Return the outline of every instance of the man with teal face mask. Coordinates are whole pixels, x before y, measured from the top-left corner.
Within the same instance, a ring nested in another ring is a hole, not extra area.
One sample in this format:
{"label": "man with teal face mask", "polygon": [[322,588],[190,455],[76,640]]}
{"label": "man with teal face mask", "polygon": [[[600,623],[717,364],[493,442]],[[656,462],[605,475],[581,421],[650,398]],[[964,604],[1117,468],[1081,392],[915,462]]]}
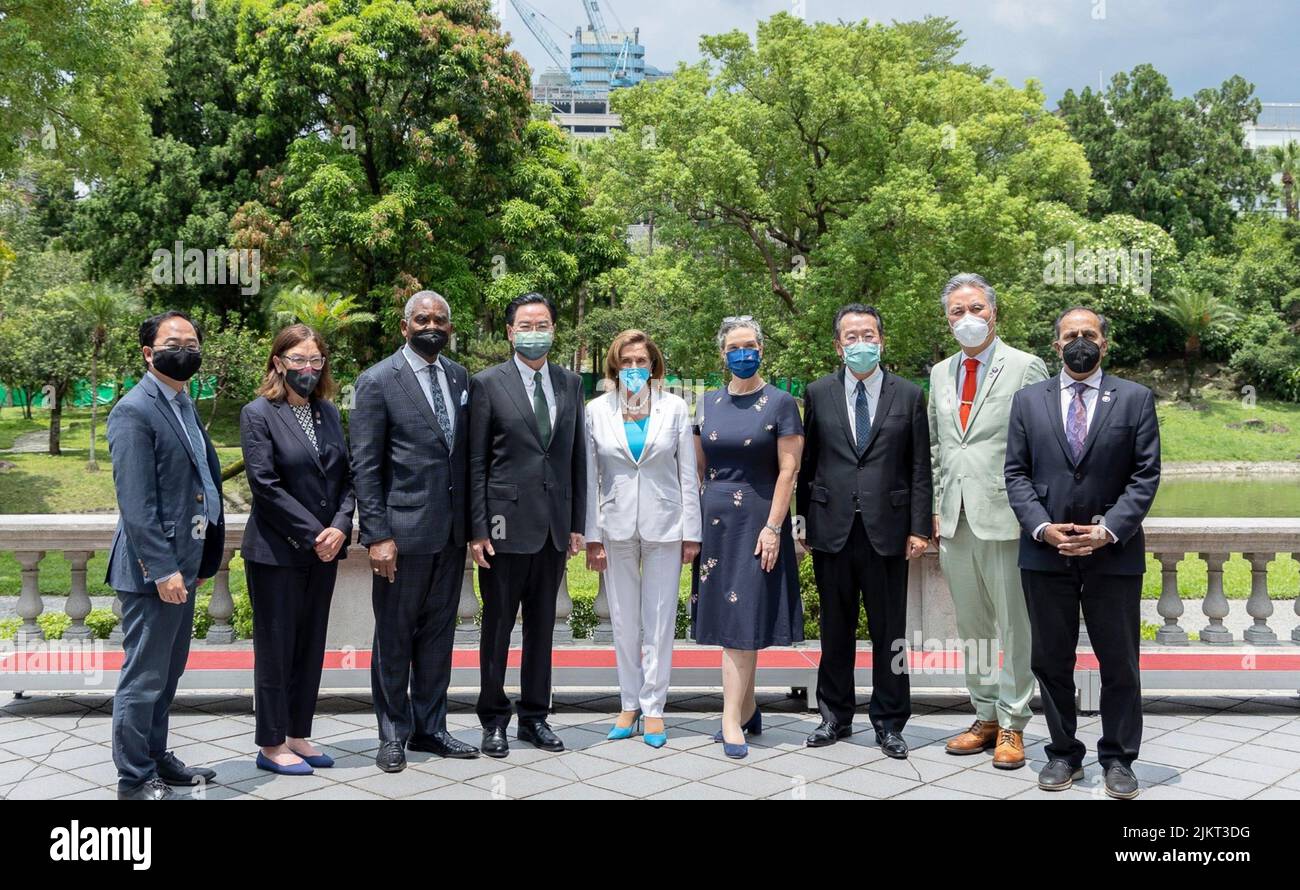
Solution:
{"label": "man with teal face mask", "polygon": [[869,713],[879,746],[888,757],[906,758],[908,748],[901,734],[911,712],[906,655],[906,603],[909,562],[923,555],[929,542],[931,490],[929,433],[923,392],[918,386],[879,367],[884,347],[881,317],[875,308],[853,302],[841,308],[834,319],[835,346],[845,366],[807,386],[804,410],[805,441],[796,490],[797,512],[804,517],[806,546],[812,553],[820,601],[821,653],[816,696],[823,721],[807,740],[808,747],[828,746],[851,734],[855,702],[856,632],[860,598],[865,606],[872,644],[872,684]]}
{"label": "man with teal face mask", "polygon": [[[557,594],[567,555],[571,557],[584,548],[582,532],[586,518],[586,468],[584,403],[580,376],[548,361],[558,315],[551,299],[537,292],[516,297],[506,309],[506,330],[513,347],[513,357],[474,376],[470,383],[469,472],[470,551],[478,566],[483,608],[480,661],[481,687],[476,710],[483,728],[482,753],[496,758],[509,755],[506,732],[513,710],[519,715],[518,738],[546,751],[562,751],[563,744],[546,723],[551,693],[551,656]],[[504,689],[510,636],[522,603],[523,646],[518,707],[513,709]]]}

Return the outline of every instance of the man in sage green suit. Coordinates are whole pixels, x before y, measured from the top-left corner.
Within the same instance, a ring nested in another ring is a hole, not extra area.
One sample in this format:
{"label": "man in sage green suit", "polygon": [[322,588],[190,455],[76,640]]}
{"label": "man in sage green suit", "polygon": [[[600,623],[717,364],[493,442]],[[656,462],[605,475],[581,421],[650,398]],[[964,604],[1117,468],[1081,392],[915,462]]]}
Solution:
{"label": "man in sage green suit", "polygon": [[[1031,662],[1030,624],[1018,566],[1020,527],[1008,501],[1003,473],[1012,396],[1018,389],[1049,377],[1043,360],[1010,346],[996,336],[996,292],[982,277],[967,273],[952,277],[941,294],[950,329],[963,348],[931,368],[929,418],[934,499],[934,529],[942,571],[953,596],[958,632],[962,639],[967,685],[977,717],[971,729],[949,741],[946,750],[952,754],[975,754],[994,747],[994,767],[1013,769],[1024,766],[1023,729],[1030,718],[1029,702],[1035,688]],[[1002,642],[1001,666],[996,641]]]}

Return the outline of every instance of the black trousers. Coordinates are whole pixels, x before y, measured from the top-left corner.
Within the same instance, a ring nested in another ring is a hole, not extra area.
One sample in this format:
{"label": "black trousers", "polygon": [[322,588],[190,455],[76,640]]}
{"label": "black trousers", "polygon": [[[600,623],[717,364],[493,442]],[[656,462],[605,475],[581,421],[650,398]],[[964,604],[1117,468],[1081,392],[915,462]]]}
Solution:
{"label": "black trousers", "polygon": [[817,687],[818,706],[822,716],[847,727],[852,722],[855,706],[854,668],[860,595],[865,606],[873,654],[872,687],[868,711],[872,725],[878,732],[901,732],[910,716],[910,680],[907,670],[905,645],[908,566],[905,555],[881,556],[871,544],[859,513],[855,515],[851,531],[845,546],[838,554],[812,550],[813,565],[820,601],[821,651]]}
{"label": "black trousers", "polygon": [[249,561],[245,563],[248,590],[254,614],[253,629],[254,651],[255,743],[260,747],[274,747],[285,743],[286,737],[309,738],[321,680],[327,627],[338,566],[337,560],[326,564],[318,560],[307,566],[279,566]]}
{"label": "black trousers", "polygon": [[446,731],[447,693],[451,672],[453,642],[465,560],[465,545],[450,544],[437,554],[398,554],[395,579],[391,584],[384,576],[374,575],[372,586],[372,602],[375,619],[371,674],[373,698],[381,741],[405,742],[414,737],[425,738]]}
{"label": "black trousers", "polygon": [[511,717],[511,703],[504,690],[510,636],[521,605],[523,630],[520,693],[517,709],[519,720],[545,719],[550,708],[552,644],[556,612],[556,595],[565,565],[566,552],[555,549],[549,539],[541,550],[532,554],[496,554],[488,558],[491,568],[479,570],[479,584],[483,605],[480,652],[481,685],[476,710],[483,728],[507,727]]}
{"label": "black trousers", "polygon": [[1079,614],[1081,606],[1090,642],[1098,661],[1101,681],[1100,709],[1103,732],[1097,746],[1098,758],[1103,770],[1116,762],[1128,767],[1137,758],[1142,735],[1141,689],[1139,664],[1141,575],[1094,574],[1076,569],[1062,573],[1022,570],[1022,579],[1031,624],[1032,640],[1031,668],[1039,684],[1043,709],[1052,741],[1044,748],[1049,757],[1065,759],[1075,768],[1082,767],[1086,746],[1075,737],[1077,721],[1073,675],[1079,631]]}

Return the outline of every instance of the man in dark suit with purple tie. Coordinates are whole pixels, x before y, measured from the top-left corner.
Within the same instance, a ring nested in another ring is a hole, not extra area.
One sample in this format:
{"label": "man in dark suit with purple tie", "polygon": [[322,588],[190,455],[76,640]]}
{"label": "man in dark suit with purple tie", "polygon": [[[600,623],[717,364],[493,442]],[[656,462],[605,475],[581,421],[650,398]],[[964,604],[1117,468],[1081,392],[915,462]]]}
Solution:
{"label": "man in dark suit with purple tie", "polygon": [[1130,766],[1137,757],[1142,731],[1139,658],[1141,589],[1146,560],[1142,524],[1154,498],[1160,478],[1160,441],[1153,393],[1145,386],[1101,372],[1101,363],[1107,348],[1108,323],[1102,315],[1084,307],[1073,307],[1057,317],[1054,347],[1065,363],[1059,375],[1018,390],[1013,397],[1004,470],[1009,501],[1022,529],[1019,560],[1032,630],[1032,670],[1036,676],[1051,737],[1038,785],[1045,790],[1064,790],[1083,777],[1084,744],[1077,739],[1073,677],[1081,608],[1100,671],[1102,734],[1097,746],[1108,796],[1132,799],[1139,788]]}

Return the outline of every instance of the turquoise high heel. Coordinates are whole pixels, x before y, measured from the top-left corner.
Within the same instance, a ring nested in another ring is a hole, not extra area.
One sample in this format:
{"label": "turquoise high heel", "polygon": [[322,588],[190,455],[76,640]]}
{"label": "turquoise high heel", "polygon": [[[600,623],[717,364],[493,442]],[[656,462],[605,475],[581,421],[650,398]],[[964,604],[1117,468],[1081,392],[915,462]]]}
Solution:
{"label": "turquoise high heel", "polygon": [[640,733],[641,714],[638,713],[632,724],[627,727],[620,727],[616,725],[612,727],[607,736],[607,740],[624,740]]}
{"label": "turquoise high heel", "polygon": [[656,733],[643,733],[643,739],[646,744],[656,749],[661,748],[665,745],[667,740],[666,725],[665,726],[665,731]]}

